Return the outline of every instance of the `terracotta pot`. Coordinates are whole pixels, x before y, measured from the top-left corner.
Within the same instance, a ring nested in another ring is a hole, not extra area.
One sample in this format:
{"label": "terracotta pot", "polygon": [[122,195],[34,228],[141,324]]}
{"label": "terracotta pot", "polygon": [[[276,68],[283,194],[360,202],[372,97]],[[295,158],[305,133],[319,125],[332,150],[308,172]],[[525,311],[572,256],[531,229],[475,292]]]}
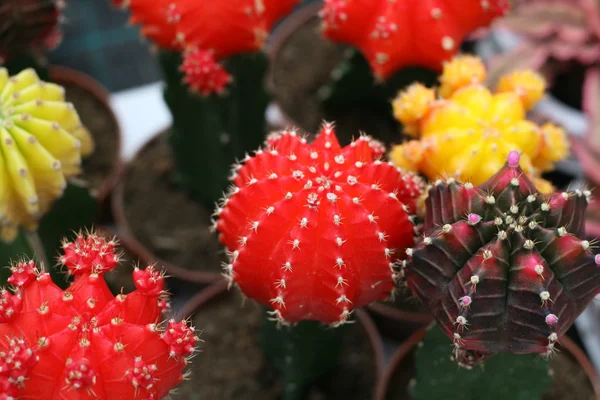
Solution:
{"label": "terracotta pot", "polygon": [[67,67],[61,66],[50,66],[49,73],[51,81],[60,85],[68,84],[79,87],[87,92],[93,97],[103,104],[117,129],[117,149],[118,153],[115,164],[102,185],[97,191],[96,195],[102,207],[101,217],[105,220],[110,219],[110,197],[115,187],[123,167],[122,152],[122,134],[118,120],[110,104],[110,92],[96,80],[88,75]]}
{"label": "terracotta pot", "polygon": [[433,321],[433,317],[429,314],[424,312],[414,312],[401,310],[391,305],[380,302],[376,302],[371,304],[366,308],[380,331],[384,336],[396,340],[394,341],[402,342],[415,332],[428,325]]}
{"label": "terracotta pot", "polygon": [[[218,273],[190,270],[177,266],[158,257],[151,252],[147,247],[137,240],[132,232],[125,214],[124,203],[125,179],[129,167],[125,165],[121,174],[121,178],[115,188],[112,197],[112,211],[117,229],[119,239],[124,247],[141,261],[148,263],[156,263],[162,267],[171,276],[183,281],[198,284],[202,286],[223,280],[222,275]],[[135,157],[146,149],[147,146],[156,138],[164,133],[162,130],[155,135],[137,152]]]}
{"label": "terracotta pot", "polygon": [[[374,323],[368,314],[363,310],[359,309],[354,312],[356,322],[363,328],[367,335],[375,358],[376,369],[375,374],[377,383],[372,394],[374,395],[378,389],[385,369],[384,352],[382,339]],[[176,312],[175,319],[180,320],[186,318],[191,318],[195,311],[224,296],[229,292],[227,281],[219,281],[202,290],[185,303],[183,307]]]}
{"label": "terracotta pot", "polygon": [[[386,400],[389,386],[394,383],[392,380],[398,367],[405,367],[408,365],[413,365],[414,361],[410,359],[417,345],[421,342],[427,332],[425,327],[414,334],[403,343],[398,349],[392,358],[380,382],[375,399],[378,400]],[[600,399],[600,381],[596,371],[583,351],[567,336],[563,336],[560,340],[560,348],[568,353],[571,357],[575,359],[585,372],[593,388],[596,399]],[[407,385],[412,377],[407,375],[405,378]]]}

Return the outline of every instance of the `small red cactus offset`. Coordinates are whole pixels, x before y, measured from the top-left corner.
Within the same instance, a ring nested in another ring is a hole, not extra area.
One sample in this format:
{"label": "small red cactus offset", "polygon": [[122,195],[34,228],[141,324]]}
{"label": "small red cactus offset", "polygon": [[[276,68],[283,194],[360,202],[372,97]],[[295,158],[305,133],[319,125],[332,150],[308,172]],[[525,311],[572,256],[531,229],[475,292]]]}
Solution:
{"label": "small red cactus offset", "polygon": [[39,270],[33,261],[17,263],[11,267],[10,290],[3,289],[0,296],[0,399],[138,399],[142,400],[161,399],[183,379],[182,373],[198,340],[192,328],[184,322],[171,321],[163,325],[159,324],[165,304],[164,281],[162,274],[151,266],[143,270],[136,268],[133,275],[137,290],[129,294],[112,295],[102,275],[115,267],[119,261],[114,251],[114,243],[94,234],[88,234],[62,246],[65,253],[59,260],[76,276],[75,282],[63,291],[52,282],[49,274]]}
{"label": "small red cactus offset", "polygon": [[316,320],[330,324],[345,323],[352,310],[388,296],[395,286],[394,262],[414,240],[414,228],[411,217],[423,188],[420,178],[379,160],[384,150],[381,145],[364,135],[343,149],[339,144],[332,125],[325,124],[312,145],[293,131],[285,131],[270,136],[266,142],[267,148],[244,160],[243,164],[236,167],[233,179],[234,187],[215,213],[219,218],[216,224],[221,240],[229,249],[230,263],[225,266],[226,274],[248,296],[272,308],[271,314],[280,322],[293,323],[303,320]]}
{"label": "small red cactus offset", "polygon": [[451,59],[458,51],[461,43],[468,34],[480,27],[488,26],[495,18],[503,15],[509,8],[509,0],[449,0],[445,1],[399,0],[325,0],[321,13],[324,36],[332,40],[349,44],[358,48],[369,62],[377,79],[384,80],[403,67],[412,66],[422,66],[441,71],[443,62]]}
{"label": "small red cactus offset", "polygon": [[600,289],[600,256],[594,256],[590,249],[590,242],[582,239],[585,213],[589,195],[587,191],[566,192],[541,195],[519,167],[520,156],[512,151],[504,168],[480,187],[450,179],[445,183],[439,181],[430,190],[426,201],[425,238],[414,248],[408,249],[404,271],[408,286],[430,310],[444,331],[455,343],[455,359],[461,364],[471,366],[498,352],[552,354],[557,340],[571,325]]}
{"label": "small red cactus offset", "polygon": [[[119,0],[114,3],[122,7],[127,6],[131,11],[131,22],[142,25],[141,32],[161,47],[185,51],[186,60],[183,67],[187,82],[193,90],[199,90],[202,94],[219,93],[230,80],[222,66],[216,63],[232,55],[261,50],[273,25],[283,16],[292,10],[299,0],[226,0],[214,1],[180,0],[133,0],[125,1]],[[191,67],[193,63],[203,64],[207,69]]]}

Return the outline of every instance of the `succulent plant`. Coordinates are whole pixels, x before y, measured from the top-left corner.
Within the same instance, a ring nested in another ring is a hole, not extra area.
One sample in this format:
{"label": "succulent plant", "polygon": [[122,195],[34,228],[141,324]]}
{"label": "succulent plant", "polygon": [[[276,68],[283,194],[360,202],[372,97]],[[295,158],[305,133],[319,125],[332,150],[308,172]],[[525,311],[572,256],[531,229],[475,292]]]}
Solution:
{"label": "succulent plant", "polygon": [[0,5],[0,19],[1,23],[0,34],[0,63],[21,55],[43,53],[54,48],[60,43],[61,37],[59,26],[61,16],[62,0],[21,0],[17,1],[3,1]]}
{"label": "succulent plant", "polygon": [[226,275],[249,297],[271,308],[271,314],[280,322],[293,323],[303,320],[315,320],[334,325],[346,322],[354,309],[387,297],[394,287],[394,263],[407,247],[412,246],[414,227],[410,217],[416,210],[416,200],[424,188],[420,178],[380,160],[384,150],[379,143],[363,135],[345,148],[340,147],[332,124],[325,123],[314,142],[310,144],[293,130],[276,133],[268,138],[265,148],[235,167],[232,188],[215,212],[220,239],[229,250],[230,263],[225,266]]}
{"label": "succulent plant", "polygon": [[458,51],[461,43],[467,35],[478,28],[489,24],[508,10],[508,0],[482,1],[478,0],[460,1],[443,1],[423,2],[419,0],[380,1],[352,0],[325,0],[321,14],[323,21],[323,34],[329,39],[349,44],[358,48],[369,62],[377,78],[382,80],[387,78],[396,71],[404,67],[418,65],[440,70],[443,62],[452,58]]}
{"label": "succulent plant", "polygon": [[413,248],[408,249],[404,272],[407,285],[430,310],[444,332],[454,343],[454,356],[459,364],[469,366],[477,365],[490,355],[502,352],[521,354],[538,353],[548,356],[554,353],[556,342],[600,290],[600,256],[592,254],[590,241],[583,239],[585,210],[590,195],[589,191],[580,191],[545,194],[539,193],[519,165],[523,160],[516,151],[511,151],[506,166],[479,187],[452,179],[436,182],[429,192],[424,223],[424,238]]}
{"label": "succulent plant", "polygon": [[445,64],[438,93],[434,90],[417,83],[400,93],[393,103],[394,115],[403,124],[405,133],[419,138],[393,148],[389,158],[400,167],[420,172],[432,180],[446,175],[477,184],[483,183],[501,168],[508,153],[514,150],[521,153],[523,170],[530,175],[540,190],[548,193],[552,186],[540,178],[540,172],[552,169],[553,163],[568,155],[568,143],[563,130],[551,124],[540,127],[526,119],[526,112],[543,97],[545,83],[542,77],[530,70],[517,71],[502,77],[494,94],[482,84],[487,74],[480,59],[470,56],[457,56],[452,61]]}
{"label": "succulent plant", "polygon": [[48,273],[43,271],[32,261],[20,261],[12,265],[8,288],[3,289],[0,296],[0,397],[4,399],[34,398],[41,399],[161,399],[183,380],[182,370],[186,367],[199,339],[185,322],[170,321],[159,324],[162,312],[167,305],[162,274],[152,266],[134,270],[133,277],[137,289],[131,293],[112,296],[103,276],[118,264],[118,257],[115,253],[114,242],[93,234],[87,234],[63,245],[64,253],[59,260],[77,278],[69,288],[62,290],[53,283]]}
{"label": "succulent plant", "polygon": [[[187,82],[192,89],[203,88],[202,95],[219,92],[223,89],[222,85],[213,85],[210,81],[216,78],[210,73],[199,73],[202,67],[219,70],[217,81],[222,83],[222,67],[215,66],[216,62],[236,54],[251,53],[261,50],[272,26],[284,15],[290,12],[299,0],[226,0],[200,5],[197,1],[183,0],[161,0],[157,2],[148,0],[131,0],[127,1],[115,1],[116,5],[129,7],[132,13],[131,22],[142,25],[142,34],[148,37],[162,47],[184,51],[184,64],[189,68],[183,68]],[[194,64],[199,64],[197,69],[188,67]]]}
{"label": "succulent plant", "polygon": [[293,8],[299,0],[229,0],[206,2],[186,0],[113,0],[115,5],[128,8],[131,13],[130,22],[141,26],[141,33],[161,49],[159,56],[166,82],[164,97],[173,117],[173,124],[169,133],[174,160],[176,182],[207,208],[212,208],[227,186],[230,166],[247,152],[259,147],[267,133],[264,115],[270,99],[264,86],[268,63],[266,55],[260,51],[274,23]]}
{"label": "succulent plant", "polygon": [[0,80],[2,125],[0,129],[0,219],[0,237],[4,240],[10,241],[14,239],[21,225],[35,230],[39,218],[48,211],[55,200],[62,195],[67,183],[67,179],[79,173],[82,153],[89,151],[94,145],[87,130],[82,126],[77,113],[72,104],[65,102],[64,89],[57,85],[40,81],[34,70],[28,69],[10,78],[7,71],[3,67],[0,71]]}

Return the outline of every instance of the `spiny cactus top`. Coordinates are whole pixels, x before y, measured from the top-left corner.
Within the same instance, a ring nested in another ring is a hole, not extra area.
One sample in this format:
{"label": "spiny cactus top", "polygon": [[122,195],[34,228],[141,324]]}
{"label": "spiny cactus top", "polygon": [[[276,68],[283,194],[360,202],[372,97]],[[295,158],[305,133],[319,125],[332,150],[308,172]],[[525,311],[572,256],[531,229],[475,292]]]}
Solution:
{"label": "spiny cactus top", "polygon": [[519,153],[511,152],[503,169],[479,187],[449,179],[445,182],[437,182],[430,190],[426,201],[425,236],[416,247],[407,250],[408,259],[404,271],[408,286],[429,309],[445,332],[455,342],[455,356],[459,362],[468,366],[476,364],[489,355],[498,352],[551,354],[558,339],[571,325],[600,289],[600,256],[592,253],[589,241],[583,239],[584,215],[590,193],[586,191],[565,192],[541,195],[519,167]]}
{"label": "spiny cactus top", "polygon": [[401,68],[409,66],[424,66],[437,70],[441,69],[442,63],[455,55],[465,37],[477,28],[486,26],[496,18],[504,14],[509,8],[508,0],[435,0],[431,1],[415,0],[325,0],[321,14],[323,21],[323,31],[326,38],[356,46],[369,62],[377,79],[385,79]]}
{"label": "spiny cactus top", "polygon": [[12,0],[14,1],[1,1],[0,6],[0,20],[2,28],[0,30],[0,63],[12,57],[25,53],[45,52],[57,46],[60,42],[62,36],[59,27],[63,0]]}
{"label": "spiny cactus top", "polygon": [[540,178],[540,172],[552,169],[553,163],[568,155],[568,144],[565,131],[549,123],[541,127],[526,119],[526,112],[542,98],[545,88],[545,82],[542,77],[530,70],[516,71],[501,79],[494,94],[482,84],[486,76],[486,71],[480,59],[470,56],[457,56],[452,61],[445,64],[438,93],[434,90],[417,83],[400,93],[393,103],[395,117],[404,125],[405,133],[421,138],[395,147],[390,154],[391,160],[400,167],[418,171],[433,180],[447,175],[477,184],[483,183],[501,168],[508,153],[514,150],[522,153],[521,165],[526,173],[530,174],[539,189],[545,192],[551,191],[551,186]]}
{"label": "spiny cactus top", "polygon": [[297,322],[301,320],[316,320],[337,325],[346,321],[352,310],[388,296],[394,287],[394,262],[414,240],[411,215],[415,210],[415,201],[424,188],[419,178],[378,159],[383,153],[383,146],[364,135],[343,149],[339,146],[332,124],[325,124],[312,145],[293,131],[278,132],[267,140],[267,147],[235,168],[234,186],[217,211],[220,239],[229,249],[230,263],[225,266],[226,274],[249,297],[271,307],[273,316],[281,322]]}
{"label": "spiny cactus top", "polygon": [[520,4],[504,19],[498,21],[497,26],[508,28],[524,37],[527,45],[531,46],[533,55],[544,55],[539,60],[543,62],[554,60],[567,61],[573,60],[586,65],[597,63],[600,56],[600,10],[599,3],[594,0],[528,0]]}
{"label": "spiny cactus top", "polygon": [[57,85],[40,81],[34,70],[28,69],[10,78],[6,69],[0,67],[0,239],[11,240],[16,236],[20,224],[34,230],[40,216],[49,210],[54,200],[61,195],[66,185],[66,179],[79,173],[82,154],[92,150],[93,142],[89,133],[82,125],[78,115],[72,104],[65,102],[64,89]]}
{"label": "spiny cactus top", "polygon": [[124,1],[118,0],[115,4],[129,7],[132,14],[132,22],[142,24],[142,33],[162,47],[178,49],[185,52],[183,71],[190,88],[205,95],[222,92],[231,79],[222,67],[216,63],[231,55],[257,51],[262,48],[273,25],[284,15],[290,12],[300,0],[231,0],[209,1],[185,0],[132,0]]}
{"label": "spiny cactus top", "polygon": [[129,294],[112,295],[102,275],[115,267],[118,261],[112,241],[90,234],[63,245],[64,254],[59,260],[76,277],[74,283],[64,291],[53,283],[48,273],[40,271],[33,261],[16,263],[11,267],[12,274],[8,281],[10,289],[3,289],[0,295],[0,399],[138,399],[142,400],[161,399],[183,379],[182,372],[198,340],[192,328],[181,322],[171,321],[160,323],[161,315],[167,304],[163,289],[163,276],[155,268],[135,269],[133,277],[137,290]]}

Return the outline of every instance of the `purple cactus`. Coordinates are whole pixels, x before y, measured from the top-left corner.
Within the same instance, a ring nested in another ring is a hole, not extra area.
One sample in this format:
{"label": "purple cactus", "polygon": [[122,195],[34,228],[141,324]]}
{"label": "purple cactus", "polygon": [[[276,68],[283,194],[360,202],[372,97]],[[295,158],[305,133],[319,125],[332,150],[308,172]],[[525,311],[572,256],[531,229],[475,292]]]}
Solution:
{"label": "purple cactus", "polygon": [[430,190],[427,200],[423,240],[414,248],[407,250],[408,259],[403,269],[407,285],[430,310],[446,334],[455,342],[454,356],[460,364],[471,366],[480,363],[489,355],[500,352],[552,354],[556,342],[600,290],[600,258],[593,255],[590,242],[583,239],[584,215],[590,194],[587,190],[541,195],[519,167],[519,153],[511,152],[503,169],[479,187],[453,180],[436,182]]}

